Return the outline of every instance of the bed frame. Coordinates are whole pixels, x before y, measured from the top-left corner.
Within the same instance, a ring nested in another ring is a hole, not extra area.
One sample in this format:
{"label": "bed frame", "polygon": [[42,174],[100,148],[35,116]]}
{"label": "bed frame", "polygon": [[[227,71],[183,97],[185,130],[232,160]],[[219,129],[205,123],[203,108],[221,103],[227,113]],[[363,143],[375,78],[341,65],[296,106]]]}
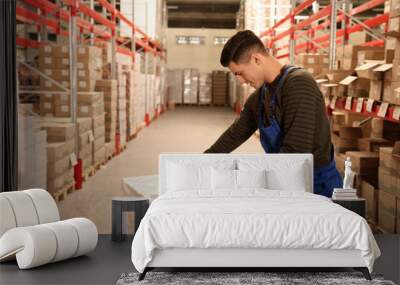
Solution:
{"label": "bed frame", "polygon": [[[222,248],[217,249],[213,248],[207,249],[185,248],[170,248],[168,249],[157,249],[154,253],[153,259],[139,276],[139,280],[143,280],[147,272],[157,268],[231,268],[241,272],[251,268],[337,268],[349,267],[362,272],[367,281],[372,279],[359,250],[340,250],[318,249],[276,249]],[[169,161],[189,159],[200,159],[210,161],[244,158],[265,159],[272,161],[289,159],[297,161],[301,160],[306,162],[306,175],[308,178],[308,183],[307,192],[313,192],[313,158],[311,154],[228,154],[161,154],[159,162],[159,193],[162,194],[166,191],[167,179],[167,164]]]}

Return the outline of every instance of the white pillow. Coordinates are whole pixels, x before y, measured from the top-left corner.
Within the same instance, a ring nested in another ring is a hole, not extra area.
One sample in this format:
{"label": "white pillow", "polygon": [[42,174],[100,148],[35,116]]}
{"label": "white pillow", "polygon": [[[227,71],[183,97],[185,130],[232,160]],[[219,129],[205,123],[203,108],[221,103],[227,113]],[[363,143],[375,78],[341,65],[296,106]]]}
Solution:
{"label": "white pillow", "polygon": [[236,171],[237,179],[237,187],[240,188],[267,188],[267,180],[266,171],[265,169],[263,170],[238,170]]}
{"label": "white pillow", "polygon": [[211,168],[220,169],[224,169],[228,171],[235,169],[236,164],[236,160],[227,160],[209,161],[205,160],[201,161],[183,160],[179,160],[172,162],[167,163],[167,191],[174,191],[197,190],[211,190]]}
{"label": "white pillow", "polygon": [[266,172],[267,176],[267,189],[277,190],[298,191],[306,192],[306,185],[307,181],[306,181],[304,165],[302,164],[298,164],[293,167],[289,169],[282,170],[274,169],[269,170]]}
{"label": "white pillow", "polygon": [[217,169],[213,168],[211,171],[211,188],[214,190],[222,190],[220,189],[229,190],[235,190],[243,188],[267,188],[266,171],[264,170],[231,170]]}
{"label": "white pillow", "polygon": [[306,175],[307,174],[306,161],[301,161],[289,159],[277,159],[273,160],[261,159],[238,159],[238,170],[247,170],[256,171],[262,169],[266,169],[267,188],[273,190],[305,191],[307,191],[308,183]]}
{"label": "white pillow", "polygon": [[236,170],[224,169],[220,169],[212,168],[211,173],[211,188],[214,190],[223,189],[236,190],[237,186],[236,177]]}
{"label": "white pillow", "polygon": [[211,189],[210,180],[210,175],[211,167],[200,166],[187,166],[179,164],[172,163],[169,165],[168,190],[175,191],[181,191],[198,189]]}

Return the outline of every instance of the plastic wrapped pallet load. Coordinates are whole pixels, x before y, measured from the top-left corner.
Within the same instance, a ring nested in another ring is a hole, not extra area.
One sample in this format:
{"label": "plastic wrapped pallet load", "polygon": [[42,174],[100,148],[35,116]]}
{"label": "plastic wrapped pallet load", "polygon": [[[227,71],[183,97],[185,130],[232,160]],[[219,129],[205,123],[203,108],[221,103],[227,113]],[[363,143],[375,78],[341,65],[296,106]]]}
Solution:
{"label": "plastic wrapped pallet load", "polygon": [[183,103],[186,104],[197,104],[198,84],[198,70],[196,69],[184,69],[183,72]]}
{"label": "plastic wrapped pallet load", "polygon": [[206,105],[211,104],[212,90],[212,77],[210,73],[200,73],[199,76],[199,104],[202,105]]}
{"label": "plastic wrapped pallet load", "polygon": [[177,104],[182,104],[183,102],[183,70],[181,69],[171,69],[173,70],[168,70],[167,74],[167,78],[168,98],[168,102],[173,102]]}
{"label": "plastic wrapped pallet load", "polygon": [[47,156],[46,145],[47,135],[46,131],[40,129],[37,124],[37,119],[32,116],[26,116],[19,113],[18,120],[18,163],[18,185],[20,189],[35,188],[46,188],[47,180]]}

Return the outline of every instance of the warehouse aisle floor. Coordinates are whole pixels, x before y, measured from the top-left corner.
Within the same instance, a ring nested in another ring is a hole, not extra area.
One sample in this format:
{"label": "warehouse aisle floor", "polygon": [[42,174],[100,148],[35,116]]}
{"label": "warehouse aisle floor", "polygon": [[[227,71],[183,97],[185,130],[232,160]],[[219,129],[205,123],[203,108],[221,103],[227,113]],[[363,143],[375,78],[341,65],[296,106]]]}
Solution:
{"label": "warehouse aisle floor", "polygon": [[[136,176],[158,174],[158,155],[163,152],[204,152],[234,120],[236,115],[230,108],[214,107],[184,107],[170,110],[163,114],[148,127],[143,129],[136,138],[129,143],[127,149],[120,155],[115,157],[84,184],[82,189],[68,195],[66,199],[58,204],[61,216],[64,219],[75,217],[86,217],[90,219],[97,225],[99,233],[111,233],[111,197],[116,196],[128,195],[122,189],[122,178]],[[263,152],[259,142],[254,136],[234,152]]]}

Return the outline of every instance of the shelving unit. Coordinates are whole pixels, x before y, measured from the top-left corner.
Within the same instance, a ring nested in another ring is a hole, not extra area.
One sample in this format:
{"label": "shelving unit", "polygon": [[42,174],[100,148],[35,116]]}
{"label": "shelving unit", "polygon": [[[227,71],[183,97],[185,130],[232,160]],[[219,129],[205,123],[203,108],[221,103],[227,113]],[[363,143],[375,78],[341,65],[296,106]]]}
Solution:
{"label": "shelving unit", "polygon": [[[153,60],[155,70],[157,62],[161,70],[165,64],[166,51],[158,41],[154,40],[116,8],[115,0],[92,0],[88,1],[78,0],[19,0],[16,9],[16,18],[18,22],[25,24],[35,31],[37,35],[35,39],[25,36],[17,36],[16,41],[17,47],[29,49],[37,49],[47,46],[53,46],[60,43],[68,44],[69,60],[69,89],[63,86],[28,63],[20,61],[18,64],[23,66],[59,87],[61,91],[54,91],[53,94],[65,93],[70,95],[70,120],[77,128],[78,124],[77,107],[78,96],[77,81],[77,53],[78,45],[92,45],[98,43],[107,43],[111,45],[111,56],[110,73],[107,79],[117,79],[117,55],[123,55],[131,58],[131,65],[136,64],[138,54],[142,54],[142,63],[145,67],[143,77],[146,83],[143,90],[145,106],[143,118],[139,119],[143,122],[138,128],[139,132],[145,124],[147,126],[165,110],[165,101],[158,102],[149,99],[150,93],[150,88],[157,88],[147,83],[150,75],[147,66],[149,65],[148,58],[149,53],[158,60]],[[82,160],[78,157],[74,170],[75,187],[80,189],[82,181]],[[32,90],[31,86],[19,86],[19,94],[34,96],[40,94],[41,90]],[[115,140],[115,151],[113,155],[119,154],[125,147],[120,145],[120,138],[117,133]],[[131,36],[127,37],[121,36],[120,22],[129,27]],[[75,154],[78,156],[79,150],[79,136],[75,135]],[[56,41],[48,41],[48,33],[55,35]],[[158,93],[162,93],[162,84],[158,84]],[[134,14],[132,10],[132,18]]]}
{"label": "shelving unit", "polygon": [[[336,46],[339,44],[346,45],[349,41],[349,35],[356,32],[365,31],[373,39],[360,45],[364,46],[377,47],[383,47],[385,43],[385,39],[384,35],[371,29],[383,25],[383,29],[386,33],[389,19],[389,13],[380,14],[364,21],[358,20],[355,16],[385,3],[385,0],[371,0],[349,10],[350,4],[349,0],[342,1],[342,8],[337,7],[338,1],[334,0],[328,5],[320,9],[306,19],[301,21],[296,22],[295,17],[318,1],[314,0],[307,0],[297,6],[294,6],[290,13],[280,20],[273,26],[260,33],[260,38],[268,42],[267,46],[278,59],[289,58],[290,63],[293,64],[295,56],[301,52],[312,53],[320,52],[329,54],[329,70],[336,70]],[[336,109],[340,110],[356,112],[366,116],[379,117],[389,121],[400,123],[399,114],[400,110],[400,106],[385,103],[366,98],[362,98],[363,102],[363,106],[361,110],[357,109],[357,98],[336,97],[334,98],[329,98],[328,107],[332,110]],[[279,33],[275,32],[288,20],[292,24],[290,28]],[[317,36],[317,32],[321,32],[329,27],[332,27],[329,34],[321,35]],[[345,108],[345,104],[347,100],[353,100],[350,108]],[[289,39],[289,44],[280,45],[283,39]],[[301,39],[307,40],[306,42],[297,44],[295,42]],[[336,26],[339,22],[343,27],[336,31]],[[382,105],[387,111],[378,113]],[[371,104],[372,108],[367,109]]]}

